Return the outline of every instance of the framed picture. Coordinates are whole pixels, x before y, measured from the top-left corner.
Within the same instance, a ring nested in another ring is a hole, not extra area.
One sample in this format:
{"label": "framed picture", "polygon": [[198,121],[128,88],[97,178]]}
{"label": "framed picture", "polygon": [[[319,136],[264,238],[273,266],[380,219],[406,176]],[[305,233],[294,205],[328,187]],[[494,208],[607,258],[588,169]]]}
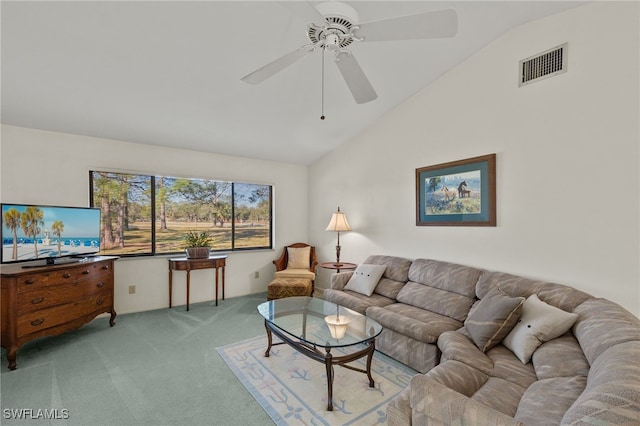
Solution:
{"label": "framed picture", "polygon": [[496,226],[496,176],[495,167],[496,153],[483,156],[441,164],[416,169],[416,226]]}

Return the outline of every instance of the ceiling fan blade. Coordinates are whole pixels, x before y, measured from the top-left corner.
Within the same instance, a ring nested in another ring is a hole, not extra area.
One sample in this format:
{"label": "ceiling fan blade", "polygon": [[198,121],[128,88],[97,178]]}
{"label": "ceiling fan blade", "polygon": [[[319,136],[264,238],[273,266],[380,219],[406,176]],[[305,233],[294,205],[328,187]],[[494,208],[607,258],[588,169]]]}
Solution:
{"label": "ceiling fan blade", "polygon": [[435,11],[365,23],[360,24],[354,33],[357,37],[362,38],[364,42],[374,41],[424,39],[453,37],[457,32],[457,15],[454,9],[444,9],[446,10]]}
{"label": "ceiling fan blade", "polygon": [[342,49],[335,57],[335,61],[339,69],[357,104],[360,104],[369,102],[376,99],[377,95],[374,89],[353,55],[348,51]]}
{"label": "ceiling fan blade", "polygon": [[308,22],[316,23],[317,24],[321,24],[325,22],[325,18],[310,2],[306,1],[279,1],[278,4],[285,8],[289,10],[292,15],[302,18]]}
{"label": "ceiling fan blade", "polygon": [[242,81],[251,84],[258,84],[275,74],[283,70],[309,54],[315,49],[315,45],[305,45],[269,63],[247,75],[241,78]]}

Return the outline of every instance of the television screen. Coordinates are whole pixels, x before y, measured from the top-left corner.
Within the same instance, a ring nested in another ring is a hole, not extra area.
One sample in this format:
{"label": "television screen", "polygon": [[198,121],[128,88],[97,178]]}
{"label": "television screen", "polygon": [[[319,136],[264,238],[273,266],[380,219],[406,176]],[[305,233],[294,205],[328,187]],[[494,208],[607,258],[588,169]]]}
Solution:
{"label": "television screen", "polygon": [[23,262],[45,259],[47,264],[55,264],[58,258],[76,256],[80,257],[100,252],[100,208],[90,208],[12,204],[3,204],[1,205],[2,223],[0,234],[2,240],[1,263]]}

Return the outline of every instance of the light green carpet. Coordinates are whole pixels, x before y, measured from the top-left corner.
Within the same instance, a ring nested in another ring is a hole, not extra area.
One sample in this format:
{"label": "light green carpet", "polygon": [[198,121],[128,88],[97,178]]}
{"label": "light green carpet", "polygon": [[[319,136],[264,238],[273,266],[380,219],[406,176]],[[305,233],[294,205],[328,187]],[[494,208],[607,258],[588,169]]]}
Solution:
{"label": "light green carpet", "polygon": [[[0,424],[5,425],[198,425],[268,425],[274,423],[227,366],[216,351],[218,347],[265,334],[263,322],[255,307],[266,300],[265,293],[220,301],[218,308],[211,302],[193,304],[187,313],[184,306],[118,316],[114,328],[108,327],[108,318],[99,318],[77,330],[59,336],[42,338],[25,344],[18,353],[18,367],[14,372],[7,369],[6,353],[2,350],[0,395],[1,403]],[[11,419],[10,410],[32,409],[30,417],[37,417],[39,410],[57,410],[58,417],[63,417],[67,409],[69,419],[47,420],[42,419],[24,420]]]}

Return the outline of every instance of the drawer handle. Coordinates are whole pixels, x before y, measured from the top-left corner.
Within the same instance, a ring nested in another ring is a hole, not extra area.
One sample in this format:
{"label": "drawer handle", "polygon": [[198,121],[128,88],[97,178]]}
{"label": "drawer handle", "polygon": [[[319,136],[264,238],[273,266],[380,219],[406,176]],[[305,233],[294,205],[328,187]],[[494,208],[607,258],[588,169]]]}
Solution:
{"label": "drawer handle", "polygon": [[86,275],[90,273],[90,272],[89,270],[85,270],[81,272],[83,273],[81,274]]}
{"label": "drawer handle", "polygon": [[96,301],[97,306],[98,305],[102,305],[104,303],[105,299],[101,297],[102,298],[98,298]]}
{"label": "drawer handle", "polygon": [[102,288],[104,286],[104,282],[98,282],[97,285],[97,287]]}
{"label": "drawer handle", "polygon": [[38,318],[40,319],[36,319],[30,322],[32,326],[37,326],[42,324],[45,321],[44,318]]}
{"label": "drawer handle", "polygon": [[25,284],[28,285],[30,285],[34,283],[36,281],[33,279],[27,279],[26,281],[25,279]]}
{"label": "drawer handle", "polygon": [[31,300],[32,305],[33,304],[38,304],[43,302],[44,301],[44,297],[38,297]]}
{"label": "drawer handle", "polygon": [[105,265],[103,266],[102,267],[103,270],[108,270],[109,268],[109,266],[107,265]]}
{"label": "drawer handle", "polygon": [[66,272],[63,276],[63,278],[70,278],[71,276],[71,274],[67,273]]}

